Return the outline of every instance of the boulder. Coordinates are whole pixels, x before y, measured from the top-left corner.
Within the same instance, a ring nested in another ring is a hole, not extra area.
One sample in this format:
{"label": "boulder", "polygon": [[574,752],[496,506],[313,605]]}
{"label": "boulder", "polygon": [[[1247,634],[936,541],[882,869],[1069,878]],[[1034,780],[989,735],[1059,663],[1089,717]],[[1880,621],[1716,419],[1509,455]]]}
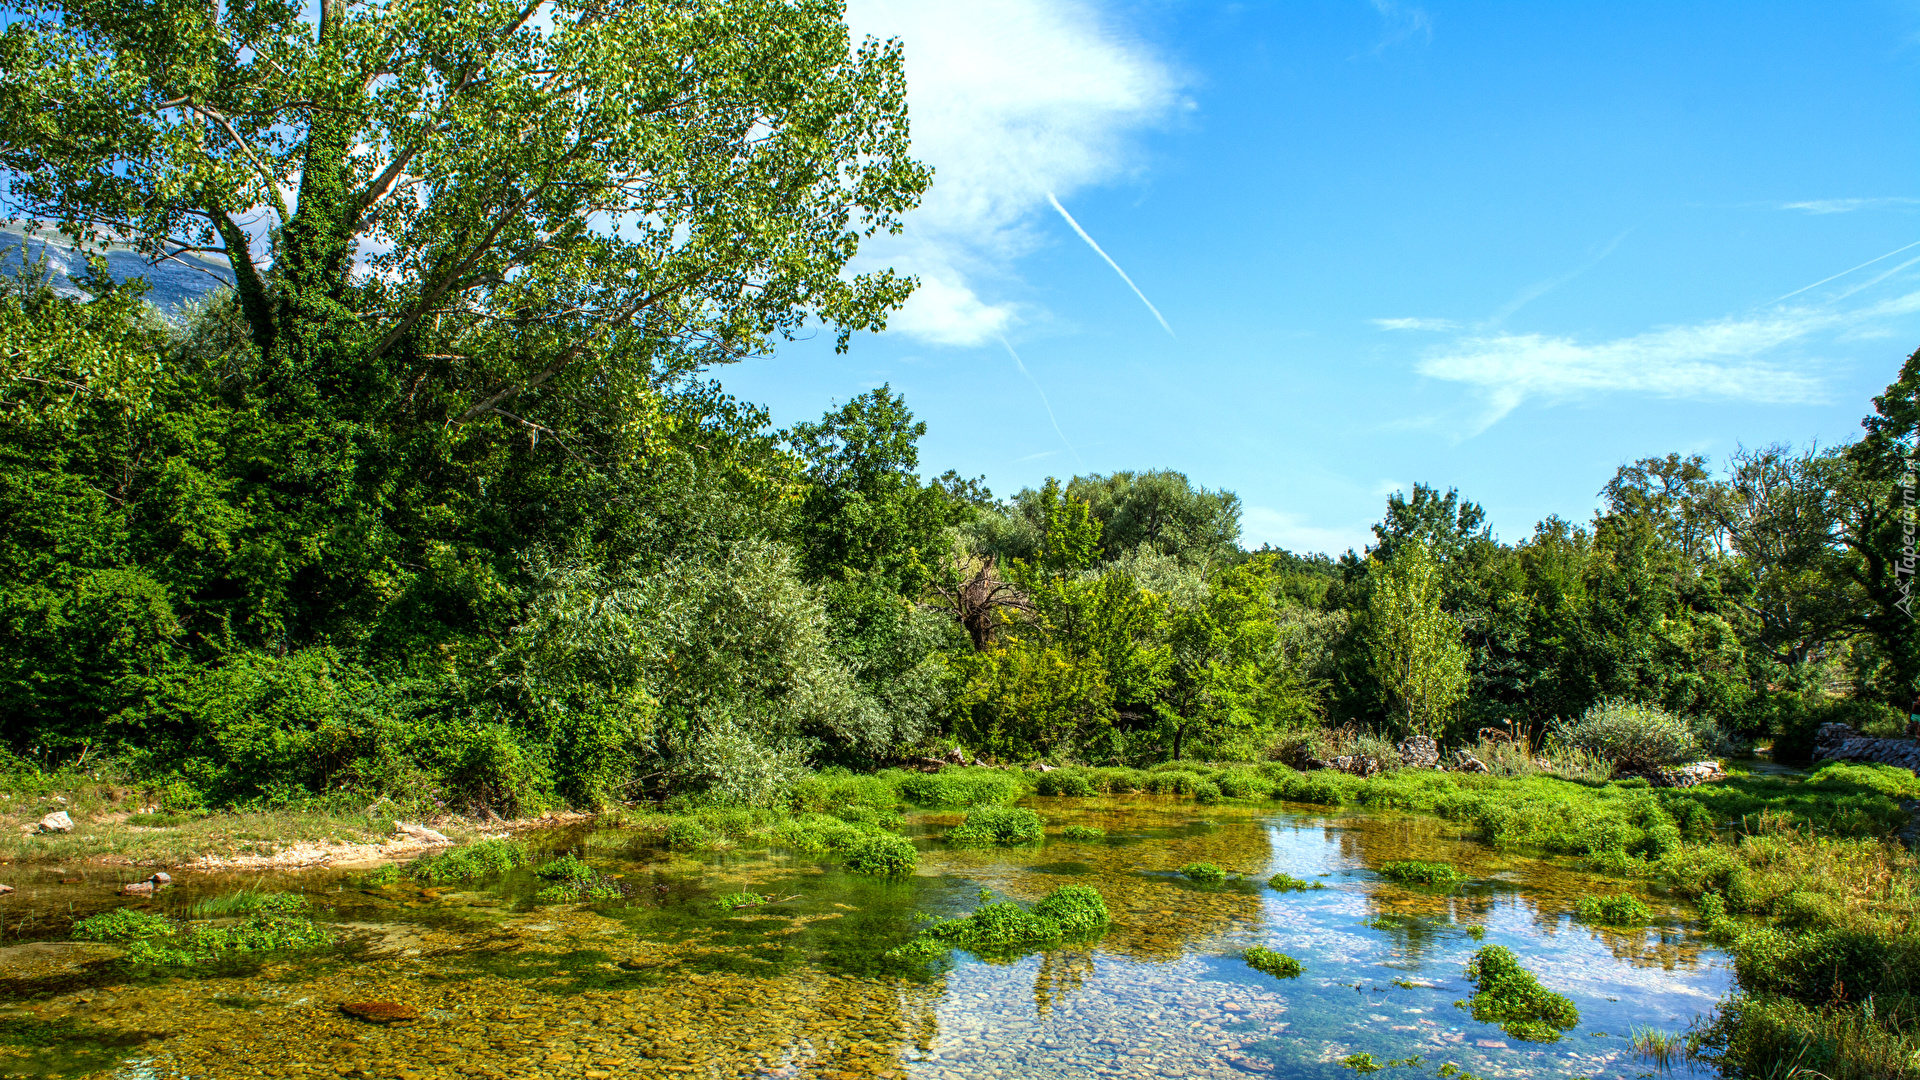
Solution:
{"label": "boulder", "polygon": [[1409,767],[1420,768],[1434,768],[1439,764],[1440,750],[1437,740],[1426,736],[1413,736],[1398,744],[1397,750],[1404,763]]}
{"label": "boulder", "polygon": [[38,822],[36,830],[40,833],[68,833],[74,830],[74,823],[68,813],[63,810],[46,815]]}
{"label": "boulder", "polygon": [[395,835],[420,843],[434,845],[447,845],[452,843],[451,839],[439,832],[417,824],[395,823]]}
{"label": "boulder", "polygon": [[3,884],[0,884],[0,896],[2,896],[13,893],[16,889],[12,886]]}
{"label": "boulder", "polygon": [[163,872],[157,872],[145,880],[125,885],[120,891],[123,895],[141,896],[150,895],[171,883],[171,876]]}
{"label": "boulder", "polygon": [[1681,788],[1691,787],[1706,782],[1726,779],[1727,773],[1718,761],[1701,761],[1685,765],[1655,769],[1646,774],[1648,780],[1656,787]]}
{"label": "boulder", "polygon": [[1454,767],[1456,771],[1487,774],[1491,772],[1490,768],[1482,761],[1465,750],[1460,750],[1456,752],[1456,758]]}

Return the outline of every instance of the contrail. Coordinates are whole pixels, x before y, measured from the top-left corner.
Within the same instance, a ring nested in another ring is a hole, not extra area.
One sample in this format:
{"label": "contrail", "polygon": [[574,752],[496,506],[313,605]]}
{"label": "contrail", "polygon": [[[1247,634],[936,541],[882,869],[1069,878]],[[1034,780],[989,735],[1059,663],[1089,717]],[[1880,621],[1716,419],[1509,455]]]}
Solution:
{"label": "contrail", "polygon": [[1167,321],[1127,274],[1100,246],[1072,216],[1057,199],[1052,192],[1048,192],[1048,199],[1053,207],[1085,242],[1122,278],[1148,308],[1170,336],[1176,336]]}
{"label": "contrail", "polygon": [[1920,240],[1899,248],[1847,270],[1777,298],[1769,303],[1776,303],[1794,296],[1847,275],[1909,249],[1920,245]]}
{"label": "contrail", "polygon": [[1034,387],[1040,398],[1052,424],[1063,443],[1073,454],[1084,471],[1086,464],[1068,439],[1060,427],[1044,391],[1025,366],[1024,363],[1008,341],[1003,336],[998,339],[1015,361],[1020,372]]}

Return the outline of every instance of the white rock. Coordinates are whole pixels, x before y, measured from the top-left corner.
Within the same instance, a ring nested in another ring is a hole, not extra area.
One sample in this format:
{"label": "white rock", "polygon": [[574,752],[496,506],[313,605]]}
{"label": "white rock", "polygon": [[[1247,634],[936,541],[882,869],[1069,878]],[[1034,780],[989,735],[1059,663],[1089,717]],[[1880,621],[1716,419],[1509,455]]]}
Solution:
{"label": "white rock", "polygon": [[73,831],[74,823],[68,813],[63,810],[49,814],[42,818],[38,824],[37,828],[40,833],[67,833]]}
{"label": "white rock", "polygon": [[439,845],[452,844],[450,838],[434,830],[419,825],[403,823],[395,823],[395,834],[421,843]]}

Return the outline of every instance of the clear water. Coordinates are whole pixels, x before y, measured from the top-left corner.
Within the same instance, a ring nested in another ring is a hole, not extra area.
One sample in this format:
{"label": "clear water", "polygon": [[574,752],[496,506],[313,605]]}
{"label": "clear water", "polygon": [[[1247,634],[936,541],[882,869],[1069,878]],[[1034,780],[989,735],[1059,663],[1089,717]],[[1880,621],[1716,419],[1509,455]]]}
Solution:
{"label": "clear water", "polygon": [[[148,906],[182,911],[196,899],[245,886],[305,890],[356,942],[342,956],[290,957],[183,977],[129,980],[106,949],[46,942],[69,918],[108,903],[115,880],[50,867],[14,882],[0,968],[0,1077],[792,1077],[960,1080],[989,1077],[1356,1077],[1340,1060],[1357,1053],[1404,1062],[1383,1077],[1431,1076],[1448,1061],[1481,1077],[1643,1077],[1652,1066],[1631,1053],[1626,1036],[1637,1026],[1682,1030],[1726,992],[1727,960],[1699,939],[1685,909],[1654,896],[1655,929],[1601,932],[1569,920],[1578,897],[1626,887],[1565,862],[1493,853],[1432,818],[1178,803],[1143,797],[1123,800],[1032,799],[1051,824],[1047,844],[1015,849],[950,851],[936,838],[959,814],[919,814],[908,825],[923,849],[919,874],[900,882],[841,874],[828,860],[775,849],[680,855],[653,846],[645,836],[609,830],[549,834],[538,842],[574,849],[633,888],[626,902],[536,907],[531,873],[454,888],[362,887],[348,871],[187,877]],[[1115,925],[1101,941],[997,962],[957,953],[946,967],[909,969],[882,956],[924,922],[972,909],[981,893],[1032,902],[1063,883],[1091,884],[1107,897]],[[1582,1025],[1554,1044],[1522,1043],[1453,1004],[1469,994],[1461,966],[1480,944],[1502,944],[1581,1009]],[[1408,857],[1454,862],[1473,880],[1449,895],[1400,888],[1368,869]],[[339,1005],[372,999],[415,1006],[422,1019],[383,1027],[348,1018]],[[1257,943],[1298,958],[1305,974],[1283,982],[1245,967],[1240,953]],[[1171,872],[1187,862],[1209,861],[1252,879],[1204,889]],[[792,899],[727,916],[711,897],[740,890]],[[1323,891],[1276,893],[1263,883],[1275,871],[1328,884]],[[1108,839],[1087,844],[1052,838],[1060,825],[1101,825]]]}

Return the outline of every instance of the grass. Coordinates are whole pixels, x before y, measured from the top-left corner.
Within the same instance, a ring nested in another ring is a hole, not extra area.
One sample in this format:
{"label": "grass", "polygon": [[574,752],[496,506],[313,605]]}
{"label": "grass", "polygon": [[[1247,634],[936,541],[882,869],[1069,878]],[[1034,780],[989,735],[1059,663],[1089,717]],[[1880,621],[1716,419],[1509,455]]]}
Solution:
{"label": "grass", "polygon": [[1244,959],[1249,967],[1280,979],[1289,979],[1298,977],[1303,971],[1301,964],[1294,958],[1263,947],[1255,946],[1245,952]]}
{"label": "grass", "polygon": [[307,910],[308,902],[304,896],[293,893],[243,889],[236,892],[202,899],[194,903],[190,910],[192,917],[202,919],[250,914],[256,912],[283,914],[294,914]]}
{"label": "grass", "polygon": [[489,839],[475,842],[420,858],[404,866],[388,865],[368,876],[369,883],[381,884],[404,877],[424,884],[435,885],[463,882],[526,865],[529,859],[527,845],[522,841],[507,839]]}
{"label": "grass", "polygon": [[1629,1033],[1629,1043],[1636,1055],[1651,1062],[1662,1070],[1671,1069],[1676,1062],[1683,1059],[1687,1053],[1686,1041],[1683,1036],[1653,1028],[1636,1028]]}
{"label": "grass", "polygon": [[1557,1042],[1563,1030],[1578,1026],[1579,1014],[1571,1000],[1542,986],[1532,974],[1521,967],[1513,953],[1503,946],[1483,946],[1466,965],[1466,977],[1475,981],[1476,992],[1469,1002],[1457,1003],[1469,1006],[1476,1021],[1498,1023],[1510,1035],[1521,1040],[1537,1042]]}

